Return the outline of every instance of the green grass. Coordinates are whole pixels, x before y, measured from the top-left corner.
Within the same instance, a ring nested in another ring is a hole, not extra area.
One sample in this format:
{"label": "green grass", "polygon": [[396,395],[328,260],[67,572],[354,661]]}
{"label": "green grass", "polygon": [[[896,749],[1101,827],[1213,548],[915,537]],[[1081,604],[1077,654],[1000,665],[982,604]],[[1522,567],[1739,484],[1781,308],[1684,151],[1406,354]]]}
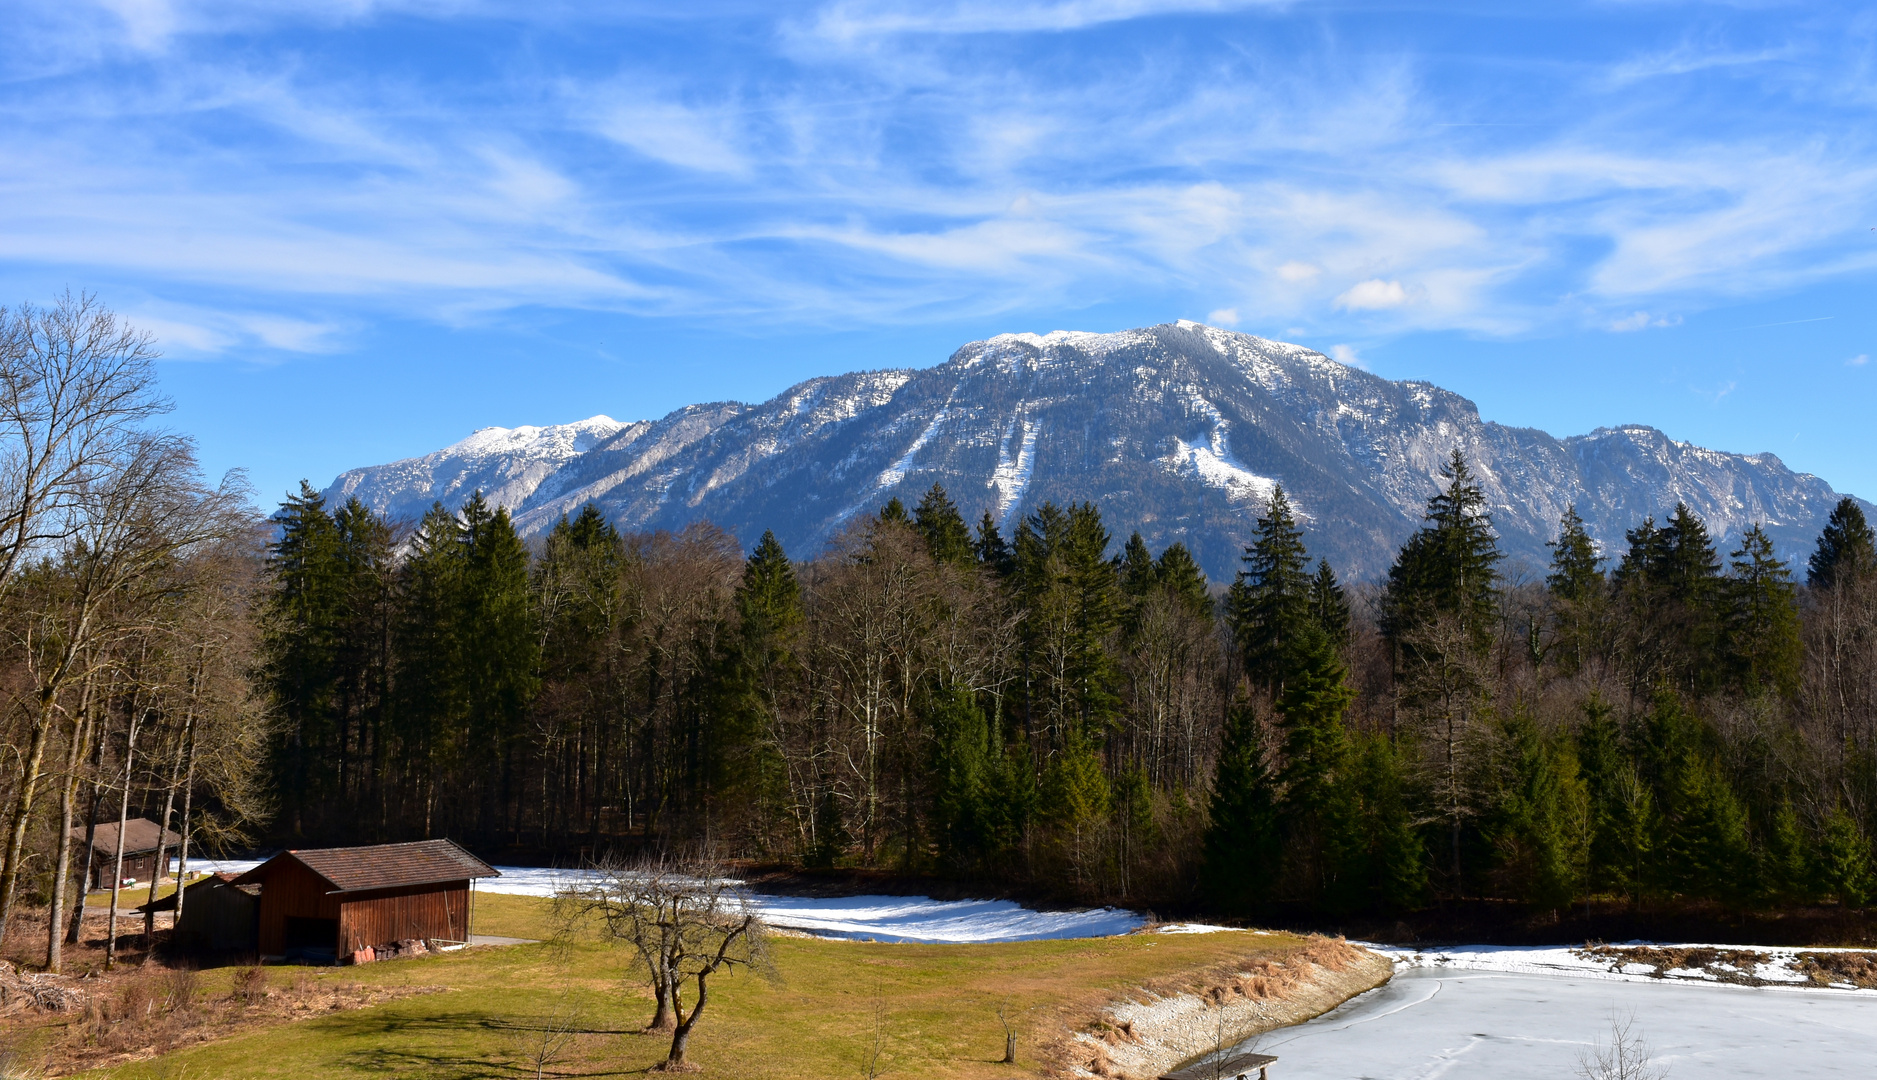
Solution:
{"label": "green grass", "polygon": [[[885,1002],[886,1071],[901,1076],[974,1078],[1031,1075],[1040,1064],[1038,1042],[1093,1016],[1100,1003],[1131,987],[1207,967],[1228,957],[1281,954],[1302,944],[1296,937],[1229,933],[979,945],[904,945],[784,938],[771,942],[778,979],[771,982],[745,972],[713,981],[712,1001],[692,1041],[690,1058],[710,1075],[804,1080],[862,1075],[861,1058],[875,1031],[876,1002]],[[542,1020],[576,1003],[584,1015],[574,1058],[549,1069],[549,1075],[612,1076],[640,1073],[665,1057],[667,1037],[638,1034],[650,1015],[650,994],[636,984],[625,950],[587,941],[490,948],[320,972],[312,978],[369,985],[443,987],[447,990],[249,1031],[150,1060],[87,1074],[129,1078],[450,1078],[534,1076],[521,1062]],[[478,896],[475,932],[518,937],[549,937],[552,929],[548,902],[527,897]],[[1004,1037],[995,1011],[1008,1000],[1024,1028],[1018,1069],[998,1064]],[[223,992],[231,972],[204,973],[207,992]],[[307,977],[307,969],[271,969],[275,980]]]}

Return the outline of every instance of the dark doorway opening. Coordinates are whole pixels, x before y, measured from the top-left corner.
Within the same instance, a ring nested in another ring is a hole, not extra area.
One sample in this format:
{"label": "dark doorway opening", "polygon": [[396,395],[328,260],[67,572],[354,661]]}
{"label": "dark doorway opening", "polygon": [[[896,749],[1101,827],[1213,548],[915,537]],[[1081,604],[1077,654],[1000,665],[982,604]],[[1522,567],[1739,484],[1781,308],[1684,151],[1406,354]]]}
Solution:
{"label": "dark doorway opening", "polygon": [[338,920],[289,916],[285,919],[284,936],[285,954],[288,958],[330,963],[336,961],[336,942],[338,931]]}

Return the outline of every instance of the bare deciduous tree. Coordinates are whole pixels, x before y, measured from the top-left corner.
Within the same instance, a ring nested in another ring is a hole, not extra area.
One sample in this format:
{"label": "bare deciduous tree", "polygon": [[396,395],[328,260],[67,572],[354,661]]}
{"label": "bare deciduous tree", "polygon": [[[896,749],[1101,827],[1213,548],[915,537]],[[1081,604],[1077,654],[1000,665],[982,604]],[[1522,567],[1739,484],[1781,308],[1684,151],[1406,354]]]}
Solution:
{"label": "bare deciduous tree", "polygon": [[1652,1050],[1637,1026],[1634,1014],[1613,1014],[1610,1019],[1609,1042],[1599,1044],[1579,1057],[1579,1074],[1587,1080],[1661,1080],[1668,1075],[1668,1068],[1652,1064]]}
{"label": "bare deciduous tree", "polygon": [[[710,858],[682,859],[654,858],[601,863],[595,881],[561,890],[557,896],[563,923],[570,934],[587,925],[596,929],[608,940],[634,948],[655,996],[656,1012],[648,1031],[670,1030],[673,1035],[664,1071],[688,1071],[685,1055],[690,1038],[709,1002],[709,978],[744,966],[767,976],[774,974],[767,955],[765,925],[742,884],[726,876],[723,865]],[[695,986],[695,996],[687,1012],[684,1001],[687,982]]]}

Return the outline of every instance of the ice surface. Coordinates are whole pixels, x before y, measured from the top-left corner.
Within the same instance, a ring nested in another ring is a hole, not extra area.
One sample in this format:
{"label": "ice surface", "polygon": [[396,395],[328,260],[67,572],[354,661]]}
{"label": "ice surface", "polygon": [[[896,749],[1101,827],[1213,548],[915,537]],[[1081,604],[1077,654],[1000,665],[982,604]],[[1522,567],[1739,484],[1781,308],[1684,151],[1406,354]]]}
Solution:
{"label": "ice surface", "polygon": [[[954,943],[991,942],[1099,937],[1128,933],[1146,924],[1144,916],[1115,908],[1039,912],[1010,901],[986,900],[943,901],[925,897],[866,896],[831,898],[796,897],[757,893],[753,899],[772,925],[831,937],[892,942]],[[562,886],[594,880],[593,871],[497,866],[501,877],[477,881],[476,892],[549,897]],[[259,863],[239,860],[191,861],[192,869],[243,872]]]}
{"label": "ice surface", "polygon": [[1413,1080],[1576,1076],[1579,1056],[1608,1041],[1611,1015],[1634,1015],[1634,1028],[1652,1047],[1655,1065],[1668,1067],[1670,1080],[1868,1076],[1877,1057],[1877,995],[1831,991],[1740,987],[1684,982],[1418,968],[1402,969],[1390,983],[1306,1024],[1274,1032],[1245,1046],[1281,1058],[1273,1072],[1286,1080]]}

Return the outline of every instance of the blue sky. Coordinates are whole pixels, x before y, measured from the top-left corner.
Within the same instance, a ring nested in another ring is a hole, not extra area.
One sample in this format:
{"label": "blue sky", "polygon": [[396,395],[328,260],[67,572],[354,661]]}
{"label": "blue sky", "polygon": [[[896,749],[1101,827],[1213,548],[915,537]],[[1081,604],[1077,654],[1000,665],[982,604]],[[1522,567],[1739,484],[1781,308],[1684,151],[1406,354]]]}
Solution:
{"label": "blue sky", "polygon": [[270,502],[293,482],[435,449],[480,426],[653,416],[694,400],[762,399],[812,374],[939,363],[960,343],[1011,330],[1116,329],[1188,317],[1309,345],[1393,378],[1427,378],[1476,400],[1487,418],[1569,434],[1636,421],[1720,450],[1769,451],[1845,490],[1877,498],[1877,8],[1815,3],[1365,4],[1212,0],[831,0],[825,3],[287,2],[255,0],[10,0],[0,22],[0,298],[43,302],[65,288],[88,289],[159,336],[177,427],[196,434],[211,467],[245,466]]}

